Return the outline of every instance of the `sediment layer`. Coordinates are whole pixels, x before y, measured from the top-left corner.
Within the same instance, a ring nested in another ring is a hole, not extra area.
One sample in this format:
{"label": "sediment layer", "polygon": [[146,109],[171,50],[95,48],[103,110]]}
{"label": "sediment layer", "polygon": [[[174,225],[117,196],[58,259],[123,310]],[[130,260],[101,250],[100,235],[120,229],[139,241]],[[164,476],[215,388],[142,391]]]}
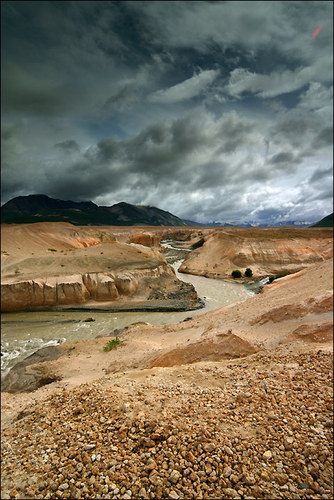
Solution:
{"label": "sediment layer", "polygon": [[65,276],[52,276],[45,279],[32,279],[13,282],[2,282],[1,287],[1,311],[6,312],[29,310],[48,309],[57,306],[58,310],[62,306],[83,306],[95,308],[111,309],[126,310],[153,309],[157,308],[176,309],[200,307],[201,303],[192,285],[181,282],[175,276],[174,270],[167,264],[162,263],[155,268],[136,270],[130,272],[112,273],[90,273]]}

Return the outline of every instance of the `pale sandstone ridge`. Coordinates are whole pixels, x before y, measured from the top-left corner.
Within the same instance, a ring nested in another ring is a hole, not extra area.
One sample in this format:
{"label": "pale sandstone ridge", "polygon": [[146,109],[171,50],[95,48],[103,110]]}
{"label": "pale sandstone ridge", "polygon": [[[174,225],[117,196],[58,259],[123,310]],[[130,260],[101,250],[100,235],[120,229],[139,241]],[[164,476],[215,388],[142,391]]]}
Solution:
{"label": "pale sandstone ridge", "polygon": [[90,300],[99,301],[116,301],[124,297],[130,297],[134,295],[138,289],[141,279],[146,278],[150,278],[153,280],[160,278],[165,274],[175,278],[169,267],[170,266],[162,265],[154,269],[150,269],[125,273],[114,274],[110,273],[87,273],[83,275],[78,274],[69,276],[65,276],[49,277],[45,280],[41,279],[37,280],[28,280],[11,283],[2,282],[1,287],[1,311],[6,312],[33,309],[39,306],[47,306],[83,304]]}
{"label": "pale sandstone ridge", "polygon": [[204,244],[187,256],[180,269],[181,272],[223,278],[230,277],[233,270],[238,269],[244,272],[247,267],[252,269],[254,277],[287,273],[294,273],[314,263],[323,261],[333,256],[333,245],[332,230],[318,231],[312,228],[300,230],[285,228],[246,229],[236,228],[234,229],[221,229],[206,236]]}
{"label": "pale sandstone ridge", "polygon": [[[1,282],[1,308],[2,312],[49,309],[55,306],[58,310],[62,306],[85,306],[85,308],[113,310],[150,309],[189,309],[199,307],[201,304],[193,287],[176,279],[174,271],[169,265],[162,263],[155,268],[150,269],[134,270],[130,272],[114,273],[87,273],[83,275],[59,276],[42,279],[33,279],[15,282]],[[161,292],[162,287],[166,289],[167,293]]]}

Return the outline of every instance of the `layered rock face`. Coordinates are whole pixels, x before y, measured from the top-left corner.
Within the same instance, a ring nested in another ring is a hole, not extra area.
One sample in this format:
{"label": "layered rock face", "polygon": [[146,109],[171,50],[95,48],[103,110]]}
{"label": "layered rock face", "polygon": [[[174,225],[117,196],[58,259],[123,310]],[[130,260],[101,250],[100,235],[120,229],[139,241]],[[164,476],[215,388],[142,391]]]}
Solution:
{"label": "layered rock face", "polygon": [[32,279],[13,282],[2,282],[1,287],[1,312],[7,312],[56,308],[63,306],[71,306],[90,305],[94,308],[98,308],[99,304],[103,303],[103,308],[115,310],[119,308],[124,310],[134,308],[139,304],[140,308],[154,308],[154,303],[157,309],[195,308],[201,305],[196,293],[192,286],[184,283],[176,279],[173,269],[168,264],[163,264],[152,269],[134,270],[130,272],[112,273],[91,273],[63,276],[49,277],[45,280],[41,279]]}
{"label": "layered rock face", "polygon": [[298,230],[281,228],[255,229],[237,229],[229,230],[221,229],[206,237],[204,244],[187,256],[179,271],[186,273],[204,275],[212,277],[230,277],[233,270],[238,269],[244,272],[247,267],[251,268],[254,276],[264,276],[270,274],[294,273],[312,264],[330,258],[333,254],[332,237],[330,231],[316,232],[318,230],[308,229]]}
{"label": "layered rock face", "polygon": [[92,274],[88,273],[84,275],[79,274],[68,276],[64,276],[50,277],[46,280],[36,279],[21,281],[14,283],[2,283],[1,288],[1,308],[3,312],[16,311],[24,309],[32,309],[38,306],[50,306],[70,304],[81,304],[86,302],[90,299],[97,300],[115,300],[119,299],[121,295],[130,295],[134,293],[138,286],[138,281],[131,274],[120,276],[110,274],[96,273]]}
{"label": "layered rock face", "polygon": [[76,227],[65,223],[43,223],[20,225],[2,225],[2,264],[1,307],[3,312],[76,307],[127,310],[137,309],[180,310],[199,307],[201,304],[193,287],[178,280],[173,269],[157,249],[163,230],[158,230],[156,234],[149,231],[138,231],[138,228],[118,228],[115,233],[113,228]]}

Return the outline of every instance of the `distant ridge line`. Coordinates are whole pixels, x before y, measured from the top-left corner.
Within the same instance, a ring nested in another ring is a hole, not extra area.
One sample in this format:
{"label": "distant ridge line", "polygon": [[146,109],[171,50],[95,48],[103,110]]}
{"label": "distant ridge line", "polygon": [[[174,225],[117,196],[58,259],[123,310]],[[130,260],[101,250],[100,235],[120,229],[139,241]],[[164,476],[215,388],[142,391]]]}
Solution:
{"label": "distant ridge line", "polygon": [[142,225],[165,226],[187,226],[186,222],[171,213],[155,207],[151,207],[140,205],[132,205],[125,202],[121,202],[111,206],[99,206],[91,201],[77,202],[66,200],[55,199],[43,194],[32,194],[25,196],[19,196],[10,200],[1,207],[1,223],[8,223],[58,222],[69,222],[75,225],[115,225],[128,226]]}

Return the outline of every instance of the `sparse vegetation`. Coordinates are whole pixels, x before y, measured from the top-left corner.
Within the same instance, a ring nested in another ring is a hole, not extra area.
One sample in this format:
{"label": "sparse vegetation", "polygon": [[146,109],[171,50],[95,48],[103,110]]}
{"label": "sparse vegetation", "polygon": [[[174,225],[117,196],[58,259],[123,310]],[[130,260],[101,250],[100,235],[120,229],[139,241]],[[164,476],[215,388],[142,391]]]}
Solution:
{"label": "sparse vegetation", "polygon": [[115,337],[115,338],[109,341],[108,342],[103,348],[104,351],[108,352],[112,350],[117,349],[119,346],[124,345],[125,342],[121,340],[117,337]]}
{"label": "sparse vegetation", "polygon": [[16,273],[14,274],[19,274],[20,273],[19,268],[16,268],[14,272]]}
{"label": "sparse vegetation", "polygon": [[251,269],[250,268],[246,268],[244,275],[249,278],[253,276],[253,273]]}
{"label": "sparse vegetation", "polygon": [[234,279],[239,278],[242,276],[241,271],[239,270],[233,270],[231,274]]}
{"label": "sparse vegetation", "polygon": [[52,248],[49,248],[48,251],[55,252],[57,252],[57,250]]}
{"label": "sparse vegetation", "polygon": [[283,277],[287,275],[286,272],[285,274],[275,275],[273,275],[269,276],[269,283],[271,283],[276,279],[282,278]]}

